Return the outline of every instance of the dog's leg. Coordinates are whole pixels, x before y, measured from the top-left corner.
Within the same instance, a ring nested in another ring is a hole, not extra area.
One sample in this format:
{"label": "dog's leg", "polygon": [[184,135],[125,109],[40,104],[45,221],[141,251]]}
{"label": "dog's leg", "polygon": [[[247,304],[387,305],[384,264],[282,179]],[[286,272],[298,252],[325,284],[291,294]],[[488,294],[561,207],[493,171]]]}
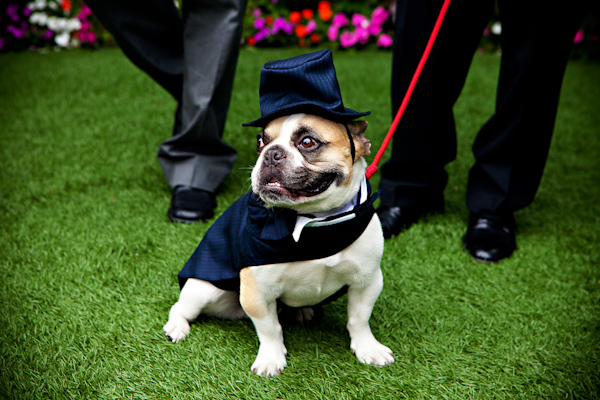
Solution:
{"label": "dog's leg", "polygon": [[357,287],[350,285],[348,292],[348,323],[347,327],[351,338],[351,348],[360,362],[372,365],[382,366],[393,363],[394,359],[391,350],[377,341],[371,331],[369,324],[369,320],[375,303],[383,287],[383,277],[380,269],[378,269],[374,278],[370,284],[365,287]]}
{"label": "dog's leg", "polygon": [[279,375],[286,365],[286,356],[287,352],[283,340],[282,328],[278,319],[276,299],[267,300],[264,295],[259,289],[254,276],[251,271],[251,268],[244,268],[240,274],[241,281],[240,288],[240,302],[245,311],[251,319],[255,327],[260,343],[259,350],[256,359],[251,368],[251,371],[259,375],[270,377]]}
{"label": "dog's leg", "polygon": [[196,319],[201,313],[226,319],[236,319],[246,316],[240,305],[237,293],[221,290],[210,283],[202,280],[194,279],[188,279],[181,291],[178,302],[173,305],[169,314],[169,320],[163,329],[167,337],[172,341],[176,343],[185,338],[190,333],[190,322]]}

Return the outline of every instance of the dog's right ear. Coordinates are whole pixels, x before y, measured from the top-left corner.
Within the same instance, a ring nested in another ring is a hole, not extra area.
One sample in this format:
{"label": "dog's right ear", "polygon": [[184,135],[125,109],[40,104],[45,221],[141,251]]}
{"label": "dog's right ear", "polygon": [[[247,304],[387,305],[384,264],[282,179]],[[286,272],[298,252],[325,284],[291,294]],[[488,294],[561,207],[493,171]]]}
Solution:
{"label": "dog's right ear", "polygon": [[348,128],[353,138],[356,150],[356,156],[361,157],[368,156],[370,153],[371,144],[368,138],[363,135],[366,130],[368,125],[368,121],[350,121],[348,124]]}

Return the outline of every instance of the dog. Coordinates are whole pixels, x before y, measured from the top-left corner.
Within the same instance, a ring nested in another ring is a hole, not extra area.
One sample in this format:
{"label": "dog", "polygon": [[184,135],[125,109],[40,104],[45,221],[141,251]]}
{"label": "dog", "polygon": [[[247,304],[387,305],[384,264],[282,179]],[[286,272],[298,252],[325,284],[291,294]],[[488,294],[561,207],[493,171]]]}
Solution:
{"label": "dog", "polygon": [[[368,122],[351,120],[366,114],[339,107],[333,109],[324,101],[315,109],[315,93],[329,89],[330,85],[307,91],[307,102],[298,106],[297,96],[312,82],[310,71],[334,68],[327,50],[264,66],[261,76],[261,106],[262,118],[246,125],[263,127],[257,137],[258,159],[251,173],[252,191],[235,202],[211,227],[179,276],[182,289],[178,300],[171,308],[164,332],[171,341],[179,342],[190,333],[190,323],[201,314],[227,319],[251,318],[261,344],[250,371],[263,376],[278,376],[286,366],[286,349],[278,316],[278,302],[297,308],[302,319],[311,319],[312,307],[347,292],[350,347],[360,362],[378,366],[394,363],[392,351],[374,338],[369,325],[370,315],[383,286],[383,278],[380,266],[384,243],[381,225],[372,205],[374,200],[365,175],[367,164],[364,157],[370,154],[370,142],[364,135]],[[263,75],[274,74],[273,70],[299,78],[299,88],[272,86]],[[280,90],[295,93],[291,108],[270,102],[281,97],[273,93]],[[338,87],[335,94],[341,98]],[[321,98],[330,98],[326,92]]]}

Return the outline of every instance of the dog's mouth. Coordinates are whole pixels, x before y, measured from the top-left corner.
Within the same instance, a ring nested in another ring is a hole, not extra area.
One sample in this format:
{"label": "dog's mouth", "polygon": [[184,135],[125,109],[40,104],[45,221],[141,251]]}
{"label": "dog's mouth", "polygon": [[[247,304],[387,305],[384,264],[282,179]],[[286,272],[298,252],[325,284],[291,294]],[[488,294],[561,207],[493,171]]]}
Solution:
{"label": "dog's mouth", "polygon": [[284,196],[293,199],[304,197],[312,197],[324,192],[329,188],[337,176],[333,174],[324,174],[319,177],[319,179],[307,186],[300,188],[295,188],[294,185],[283,185],[280,181],[273,177],[265,184],[261,187],[261,192],[266,195],[272,194],[278,196]]}

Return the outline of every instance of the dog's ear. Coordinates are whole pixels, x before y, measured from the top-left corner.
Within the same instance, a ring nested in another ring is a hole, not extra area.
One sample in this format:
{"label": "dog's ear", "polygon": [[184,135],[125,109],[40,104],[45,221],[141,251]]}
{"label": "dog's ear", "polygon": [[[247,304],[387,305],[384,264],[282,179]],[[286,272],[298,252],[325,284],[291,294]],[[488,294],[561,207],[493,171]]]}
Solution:
{"label": "dog's ear", "polygon": [[367,156],[372,152],[370,151],[371,145],[370,140],[363,135],[366,130],[368,125],[368,121],[351,121],[348,123],[348,127],[354,141],[355,146],[356,150],[356,157],[362,157]]}

